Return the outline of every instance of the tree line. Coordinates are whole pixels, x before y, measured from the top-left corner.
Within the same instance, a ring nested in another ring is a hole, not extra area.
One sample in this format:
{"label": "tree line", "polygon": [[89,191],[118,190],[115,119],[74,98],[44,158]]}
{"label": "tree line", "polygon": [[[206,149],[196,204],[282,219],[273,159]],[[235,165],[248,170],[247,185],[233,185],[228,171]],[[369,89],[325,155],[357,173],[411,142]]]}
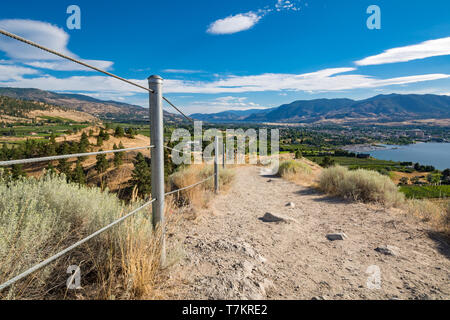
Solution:
{"label": "tree line", "polygon": [[[93,147],[99,147],[103,146],[104,141],[108,141],[111,136],[108,127],[98,129],[99,133],[95,136],[92,128],[89,133],[83,132],[79,141],[66,141],[58,143],[54,134],[51,135],[48,141],[41,141],[28,139],[23,144],[10,148],[4,143],[0,149],[0,161],[35,158],[62,155],[83,153],[90,152]],[[88,171],[83,164],[88,157],[80,157],[76,159],[75,165],[70,159],[61,159],[49,163],[46,168],[46,171],[52,174],[63,174],[69,182],[81,185],[87,185],[87,175]],[[136,188],[139,196],[144,197],[151,193],[151,159],[139,152],[133,160],[134,168],[132,172],[130,182],[131,186]],[[125,152],[117,152],[112,159],[108,159],[106,154],[97,155],[94,168],[99,176],[101,187],[105,187],[105,175],[111,167],[118,168],[124,163]],[[13,165],[9,168],[4,168],[2,174],[10,179],[15,180],[27,176],[26,172],[23,165]],[[173,173],[176,168],[170,158],[170,151],[166,149],[164,154],[165,158],[165,176],[167,181],[169,175]],[[127,137],[130,138],[137,134],[132,130],[126,130],[119,126],[114,129],[113,135],[117,138]],[[126,148],[120,140],[120,144],[113,144],[113,150],[121,150]],[[96,137],[96,144],[91,144],[88,137]],[[100,147],[99,151],[104,151]]]}

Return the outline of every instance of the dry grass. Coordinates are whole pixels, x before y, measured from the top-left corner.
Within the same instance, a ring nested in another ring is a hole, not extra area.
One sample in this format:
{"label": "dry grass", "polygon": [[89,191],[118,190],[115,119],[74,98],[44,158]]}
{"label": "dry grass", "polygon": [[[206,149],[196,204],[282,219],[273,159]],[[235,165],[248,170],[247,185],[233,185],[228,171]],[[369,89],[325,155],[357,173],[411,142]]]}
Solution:
{"label": "dry grass", "polygon": [[[170,176],[169,183],[171,190],[174,190],[186,187],[192,185],[209,177],[214,175],[214,169],[212,165],[200,164],[202,165],[197,165],[183,166],[176,172]],[[214,193],[214,179],[210,179],[204,183],[193,188],[181,191],[181,192],[175,196],[179,205],[189,205],[195,208],[207,208]],[[234,178],[234,171],[228,168],[224,169],[220,167],[219,172],[219,188],[222,190],[227,188]]]}
{"label": "dry grass", "polygon": [[300,185],[306,186],[310,186],[314,183],[317,176],[310,165],[300,160],[299,161],[293,160],[285,160],[280,163],[278,171],[278,175],[286,180],[291,181]]}
{"label": "dry grass", "polygon": [[440,232],[444,234],[450,238],[450,201],[442,202],[433,202],[429,200],[407,200],[405,203],[404,208],[407,213],[416,217],[420,219],[425,222],[429,222],[433,227],[434,230]]}
{"label": "dry grass", "polygon": [[[9,183],[0,180],[0,279],[2,283],[119,218],[141,204],[124,205],[115,195],[93,188],[86,188],[67,183],[64,177],[48,176],[41,179],[26,179]],[[9,299],[135,299],[151,297],[158,272],[159,248],[158,233],[152,233],[150,210],[144,210],[128,220],[93,239],[46,267],[0,293],[0,298]],[[66,290],[67,268],[72,265],[80,265],[83,290]]]}
{"label": "dry grass", "polygon": [[374,171],[362,170],[349,171],[348,169],[340,166],[336,166],[324,170],[320,176],[319,184],[319,188],[328,194],[353,200],[358,201],[379,203],[388,207],[396,207],[400,208],[406,213],[430,224],[434,230],[443,233],[450,238],[450,201],[437,203],[427,200],[405,200],[404,196],[389,178]]}
{"label": "dry grass", "polygon": [[404,196],[399,192],[397,187],[390,178],[382,175],[377,172],[362,169],[351,171],[344,167],[338,166],[324,169],[319,178],[319,183],[318,187],[323,191],[331,195],[353,200],[356,201],[380,203],[388,207],[398,206],[404,203]]}
{"label": "dry grass", "polygon": [[442,227],[447,237],[450,238],[450,201],[447,201],[447,203],[445,206],[445,214],[442,221]]}

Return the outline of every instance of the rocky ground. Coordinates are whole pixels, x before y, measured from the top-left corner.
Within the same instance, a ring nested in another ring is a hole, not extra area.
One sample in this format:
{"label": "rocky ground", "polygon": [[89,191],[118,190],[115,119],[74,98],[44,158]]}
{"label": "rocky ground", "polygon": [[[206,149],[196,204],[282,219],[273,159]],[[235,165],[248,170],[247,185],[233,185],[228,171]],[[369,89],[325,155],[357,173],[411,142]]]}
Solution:
{"label": "rocky ground", "polygon": [[[236,178],[230,190],[216,198],[210,209],[204,211],[196,221],[182,224],[168,241],[173,243],[178,242],[183,253],[182,258],[168,270],[170,277],[168,298],[177,299],[450,299],[449,269],[449,246],[440,235],[432,233],[425,224],[396,210],[345,201],[328,197],[315,191],[278,178],[262,174],[259,167],[242,167],[237,169]],[[331,234],[337,234],[344,239],[332,241]]]}

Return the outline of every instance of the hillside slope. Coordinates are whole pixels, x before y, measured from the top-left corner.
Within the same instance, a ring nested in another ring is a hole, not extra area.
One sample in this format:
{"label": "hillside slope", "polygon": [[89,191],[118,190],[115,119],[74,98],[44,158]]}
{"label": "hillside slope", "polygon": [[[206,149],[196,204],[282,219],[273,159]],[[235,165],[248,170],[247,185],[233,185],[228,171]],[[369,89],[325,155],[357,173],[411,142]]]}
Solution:
{"label": "hillside slope", "polygon": [[[139,106],[113,101],[104,101],[87,96],[78,94],[63,94],[36,89],[24,88],[14,88],[0,87],[0,95],[18,99],[37,101],[87,113],[101,119],[112,121],[132,121],[130,120],[144,121],[149,120],[149,110]],[[167,123],[177,123],[185,121],[181,116],[164,111],[164,118]]]}
{"label": "hillside slope", "polygon": [[[206,210],[194,223],[183,223],[172,236],[177,237],[184,252],[184,259],[170,272],[169,298],[181,299],[446,299],[450,299],[449,274],[450,270],[449,247],[436,236],[431,237],[425,223],[405,216],[396,211],[359,203],[352,203],[325,196],[315,191],[272,176],[261,175],[260,167],[236,167],[236,179],[229,193],[222,193],[214,201],[210,210]],[[370,289],[367,285],[374,267],[381,271],[381,289]],[[267,212],[286,218],[287,223],[272,223],[260,221]],[[374,249],[385,245],[398,246],[398,254],[394,256],[379,253]],[[343,241],[330,241],[325,238],[327,233],[345,232],[348,238]],[[289,202],[294,202],[295,208],[285,206]]]}
{"label": "hillside slope", "polygon": [[63,121],[84,122],[95,122],[99,120],[96,117],[84,112],[73,110],[43,102],[30,101],[26,100],[18,99],[0,95],[0,122],[7,123],[15,123],[19,122],[26,123],[30,123],[33,121],[38,122],[42,120],[48,120],[50,119]]}

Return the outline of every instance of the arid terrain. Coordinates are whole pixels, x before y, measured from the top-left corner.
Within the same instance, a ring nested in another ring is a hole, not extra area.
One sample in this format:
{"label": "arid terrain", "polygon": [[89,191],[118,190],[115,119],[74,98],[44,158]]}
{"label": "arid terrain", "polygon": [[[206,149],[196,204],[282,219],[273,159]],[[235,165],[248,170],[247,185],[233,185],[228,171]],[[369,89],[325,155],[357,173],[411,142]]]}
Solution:
{"label": "arid terrain", "polygon": [[[312,189],[266,174],[261,167],[236,167],[236,177],[231,189],[215,198],[210,208],[203,211],[196,220],[181,224],[175,232],[169,234],[169,242],[182,253],[178,262],[168,268],[168,298],[185,299],[450,299],[450,249],[441,235],[432,233],[426,224],[395,209],[387,209],[373,205],[349,202],[323,195]],[[331,242],[326,236],[331,233],[344,233],[348,238]],[[381,282],[378,289],[373,287],[373,270],[379,269]],[[285,220],[277,222],[265,222],[263,218],[268,212]],[[389,245],[390,251],[383,253],[375,250]]]}

